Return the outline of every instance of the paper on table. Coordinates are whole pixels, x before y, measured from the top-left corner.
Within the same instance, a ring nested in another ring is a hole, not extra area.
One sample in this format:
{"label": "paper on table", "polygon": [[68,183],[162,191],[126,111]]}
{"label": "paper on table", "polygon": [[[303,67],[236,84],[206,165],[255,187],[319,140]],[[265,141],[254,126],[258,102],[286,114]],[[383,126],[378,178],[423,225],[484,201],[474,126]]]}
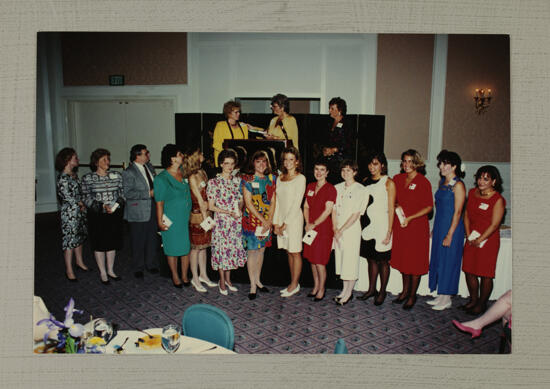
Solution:
{"label": "paper on table", "polygon": [[305,234],[303,238],[303,242],[309,245],[311,245],[318,233],[318,232],[314,230],[310,230]]}
{"label": "paper on table", "polygon": [[209,216],[207,218],[203,220],[204,221],[200,223],[201,228],[205,231],[209,231],[211,229],[215,226],[215,223],[213,219]]}
{"label": "paper on table", "polygon": [[169,227],[174,223],[164,214],[163,213],[162,220],[163,224],[164,224],[168,227]]}
{"label": "paper on table", "polygon": [[[477,231],[475,230],[474,229],[468,237],[468,240],[471,241],[475,240],[476,239],[482,235]],[[487,241],[487,239],[486,239],[482,241],[479,246],[480,248],[484,248],[483,247]]]}

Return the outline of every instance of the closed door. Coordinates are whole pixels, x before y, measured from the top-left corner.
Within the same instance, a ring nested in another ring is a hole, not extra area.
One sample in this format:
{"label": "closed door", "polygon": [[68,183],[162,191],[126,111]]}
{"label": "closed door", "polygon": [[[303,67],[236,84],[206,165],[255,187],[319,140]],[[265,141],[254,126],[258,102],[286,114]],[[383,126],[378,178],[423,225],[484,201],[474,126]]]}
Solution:
{"label": "closed door", "polygon": [[151,152],[152,161],[154,165],[160,165],[160,153],[163,146],[167,143],[173,143],[175,138],[174,121],[174,101],[169,99],[134,100],[126,99],[119,99],[115,100],[74,100],[68,102],[68,123],[73,145],[80,157],[82,164],[88,164],[91,153],[98,148],[106,148],[111,152],[111,165],[129,165],[129,150],[135,144],[145,144]]}

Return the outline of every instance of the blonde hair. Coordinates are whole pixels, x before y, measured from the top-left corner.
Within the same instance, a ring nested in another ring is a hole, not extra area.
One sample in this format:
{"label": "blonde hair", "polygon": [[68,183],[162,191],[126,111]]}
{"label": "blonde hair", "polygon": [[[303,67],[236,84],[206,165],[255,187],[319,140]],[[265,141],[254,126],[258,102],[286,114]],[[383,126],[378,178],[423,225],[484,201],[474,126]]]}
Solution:
{"label": "blonde hair", "polygon": [[201,165],[200,158],[201,150],[197,149],[190,154],[184,159],[182,164],[184,173],[184,177],[188,178],[189,177],[201,170]]}

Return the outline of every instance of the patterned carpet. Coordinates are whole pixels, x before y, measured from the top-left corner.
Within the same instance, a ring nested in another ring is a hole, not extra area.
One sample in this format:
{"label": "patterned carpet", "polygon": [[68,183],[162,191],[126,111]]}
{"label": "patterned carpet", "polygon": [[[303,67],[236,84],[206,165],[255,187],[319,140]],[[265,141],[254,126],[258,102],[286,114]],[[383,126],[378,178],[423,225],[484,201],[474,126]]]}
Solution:
{"label": "patterned carpet", "polygon": [[[123,279],[106,286],[101,284],[93,256],[85,243],[85,263],[93,270],[88,272],[77,271],[78,282],[73,283],[66,281],[60,242],[60,233],[55,214],[36,215],[35,264],[35,295],[41,296],[49,309],[59,320],[64,317],[63,308],[71,296],[75,299],[76,307],[84,310],[84,315],[75,316],[76,322],[86,323],[90,316],[107,318],[123,329],[160,327],[172,323],[180,323],[186,308],[197,303],[207,303],[219,307],[229,315],[235,328],[235,351],[239,353],[332,353],[337,339],[343,337],[350,353],[363,354],[407,354],[411,353],[462,354],[495,353],[499,351],[501,327],[497,322],[486,328],[478,339],[473,339],[455,329],[451,323],[451,319],[468,320],[472,317],[455,308],[467,301],[459,297],[453,297],[453,308],[434,312],[426,302],[430,297],[420,296],[412,311],[406,311],[390,301],[396,297],[389,294],[383,306],[374,306],[372,298],[366,302],[354,299],[345,306],[338,306],[331,300],[340,291],[328,288],[324,301],[314,302],[306,296],[310,289],[304,287],[296,296],[286,299],[279,297],[279,287],[267,285],[271,292],[260,294],[253,302],[248,299],[248,284],[236,282],[246,279],[246,269],[239,269],[233,278],[239,291],[223,297],[216,288],[209,289],[207,293],[198,293],[191,287],[176,289],[161,268],[161,275],[145,273],[145,279],[135,279],[129,263],[128,243],[117,255],[115,271]],[[217,279],[212,272],[212,280]]]}

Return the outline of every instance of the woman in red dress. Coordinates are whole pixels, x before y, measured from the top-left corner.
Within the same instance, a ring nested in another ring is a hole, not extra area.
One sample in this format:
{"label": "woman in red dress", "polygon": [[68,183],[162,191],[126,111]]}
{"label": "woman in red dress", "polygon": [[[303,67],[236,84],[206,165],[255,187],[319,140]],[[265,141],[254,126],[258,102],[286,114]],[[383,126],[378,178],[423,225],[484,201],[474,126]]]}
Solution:
{"label": "woman in red dress", "polygon": [[201,283],[205,283],[208,287],[214,287],[218,285],[209,279],[207,272],[207,249],[210,245],[211,239],[211,230],[205,231],[200,224],[212,214],[208,209],[208,202],[206,193],[206,189],[208,178],[201,166],[204,161],[204,156],[200,149],[196,149],[184,160],[183,165],[184,175],[188,180],[191,194],[192,206],[189,222],[190,239],[191,249],[189,253],[192,276],[191,284],[197,291],[203,293],[207,291]]}
{"label": "woman in red dress", "polygon": [[433,198],[430,182],[424,177],[425,167],[422,157],[416,150],[410,149],[401,154],[402,166],[402,172],[393,178],[396,189],[396,214],[405,214],[402,222],[399,217],[394,218],[393,233],[393,244],[390,265],[402,273],[403,290],[392,303],[404,303],[403,309],[408,310],[412,308],[416,301],[416,293],[420,282],[421,276],[428,273],[429,267],[429,225],[427,216],[433,208]]}
{"label": "woman in red dress", "polygon": [[306,225],[305,228],[306,233],[314,229],[318,234],[310,245],[304,244],[303,255],[310,263],[314,281],[313,291],[306,296],[310,297],[314,297],[313,301],[317,302],[322,300],[325,294],[326,266],[329,261],[333,238],[333,229],[331,215],[334,204],[336,200],[337,194],[335,187],[326,180],[329,173],[328,166],[328,161],[325,159],[320,159],[314,163],[314,175],[317,181],[309,184],[306,189],[306,199],[303,212]]}
{"label": "woman in red dress", "polygon": [[[464,249],[462,269],[465,273],[467,286],[470,294],[470,302],[460,307],[473,315],[477,315],[485,311],[488,300],[492,292],[497,258],[500,245],[499,227],[503,217],[506,202],[500,194],[502,190],[502,180],[497,167],[487,165],[479,168],[475,176],[477,186],[469,191],[464,220],[465,229],[467,240]],[[474,230],[478,233],[472,236]]]}

